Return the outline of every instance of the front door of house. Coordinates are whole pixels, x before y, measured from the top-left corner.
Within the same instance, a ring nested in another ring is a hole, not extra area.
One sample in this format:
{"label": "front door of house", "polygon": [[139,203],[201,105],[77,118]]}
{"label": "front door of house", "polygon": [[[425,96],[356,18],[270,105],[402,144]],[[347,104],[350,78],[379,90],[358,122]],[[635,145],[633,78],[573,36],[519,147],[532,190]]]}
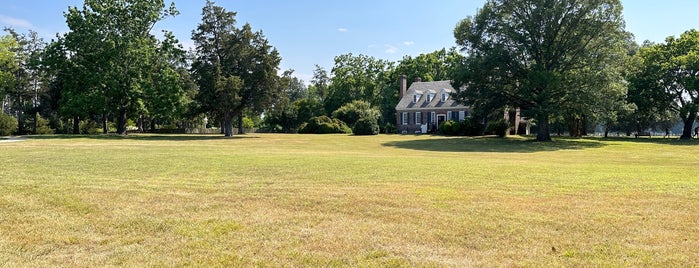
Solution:
{"label": "front door of house", "polygon": [[447,117],[446,114],[438,114],[437,117],[437,127],[440,127],[438,126],[445,122]]}

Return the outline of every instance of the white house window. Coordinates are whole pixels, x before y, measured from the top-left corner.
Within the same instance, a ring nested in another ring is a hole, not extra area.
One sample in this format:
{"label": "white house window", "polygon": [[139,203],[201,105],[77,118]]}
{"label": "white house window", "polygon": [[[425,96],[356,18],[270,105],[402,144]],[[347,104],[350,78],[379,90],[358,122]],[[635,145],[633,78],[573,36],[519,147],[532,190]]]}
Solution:
{"label": "white house window", "polygon": [[427,102],[431,102],[434,98],[435,95],[433,94],[428,94],[427,98]]}
{"label": "white house window", "polygon": [[422,124],[422,116],[421,112],[415,112],[415,124],[418,125]]}
{"label": "white house window", "polygon": [[430,121],[429,123],[435,123],[436,117],[436,112],[431,112]]}
{"label": "white house window", "polygon": [[441,101],[444,102],[448,100],[449,94],[447,93],[442,93],[442,96]]}
{"label": "white house window", "polygon": [[447,117],[447,121],[450,120],[452,120],[452,115],[451,111],[447,111],[446,113]]}
{"label": "white house window", "polygon": [[408,112],[403,112],[402,115],[402,125],[408,125]]}
{"label": "white house window", "polygon": [[464,120],[466,119],[466,115],[465,111],[459,111],[459,115],[458,115],[460,120]]}

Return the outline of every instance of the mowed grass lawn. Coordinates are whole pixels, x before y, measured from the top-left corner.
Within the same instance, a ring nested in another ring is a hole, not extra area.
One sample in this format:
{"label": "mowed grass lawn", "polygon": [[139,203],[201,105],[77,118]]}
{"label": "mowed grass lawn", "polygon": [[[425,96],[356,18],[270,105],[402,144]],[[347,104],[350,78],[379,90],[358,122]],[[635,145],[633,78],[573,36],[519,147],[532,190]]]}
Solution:
{"label": "mowed grass lawn", "polygon": [[112,266],[235,266],[292,267],[307,266],[416,267],[569,266],[578,267],[607,266],[695,267],[699,265],[699,142],[656,139],[558,139],[551,143],[535,143],[516,136],[508,139],[386,135],[375,136],[251,134],[229,139],[216,136],[37,136],[22,142],[0,143],[0,266],[62,266],[77,267]]}

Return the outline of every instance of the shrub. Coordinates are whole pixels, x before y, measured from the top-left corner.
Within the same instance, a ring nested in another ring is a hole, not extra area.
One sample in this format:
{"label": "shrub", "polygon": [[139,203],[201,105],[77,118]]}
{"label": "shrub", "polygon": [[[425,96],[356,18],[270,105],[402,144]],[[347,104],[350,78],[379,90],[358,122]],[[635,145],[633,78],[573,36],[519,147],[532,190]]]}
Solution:
{"label": "shrub", "polygon": [[37,116],[37,125],[36,132],[33,134],[40,134],[38,135],[47,134],[53,134],[54,131],[49,127],[49,120],[45,119],[42,117],[41,116]]}
{"label": "shrub", "polygon": [[[442,135],[453,136],[453,135],[457,135],[458,131],[455,134],[454,129],[454,125],[459,123],[452,120],[448,120],[450,121],[443,122],[439,127],[439,130]],[[458,124],[456,129],[458,130]]]}
{"label": "shrub", "polygon": [[378,121],[374,118],[367,117],[363,117],[358,120],[355,124],[353,128],[353,133],[356,135],[377,135],[379,132],[379,128]]}
{"label": "shrub", "polygon": [[18,124],[17,119],[9,115],[0,112],[0,136],[7,136],[11,135],[15,132],[16,132],[18,128]]}
{"label": "shrub", "polygon": [[396,125],[389,122],[387,122],[382,126],[380,128],[380,132],[383,133],[397,133],[398,129],[397,131]]}
{"label": "shrub", "polygon": [[336,118],[344,122],[350,126],[352,126],[362,118],[366,117],[371,118],[378,120],[380,116],[380,112],[378,109],[371,107],[371,104],[365,101],[359,100],[354,101],[344,105],[332,113],[332,117]]}
{"label": "shrub", "polygon": [[461,125],[460,131],[463,135],[470,136],[478,136],[483,135],[485,128],[481,123],[471,118],[461,122],[460,127]]}
{"label": "shrub", "polygon": [[79,125],[81,134],[90,134],[90,135],[102,133],[103,131],[101,127],[95,121],[91,120],[83,120],[85,121],[81,121]]}
{"label": "shrub", "polygon": [[486,132],[495,134],[496,135],[501,138],[506,136],[509,128],[509,122],[504,119],[500,119],[495,121],[489,122],[487,128],[486,127]]}
{"label": "shrub", "polygon": [[255,123],[251,118],[247,117],[243,117],[242,124],[243,122],[243,128],[250,129],[254,128],[255,127]]}
{"label": "shrub", "polygon": [[326,116],[317,116],[319,117],[314,117],[304,124],[302,124],[300,130],[299,128],[299,133],[310,134],[319,134],[342,133],[351,133],[352,131],[345,123],[337,119],[332,119]]}

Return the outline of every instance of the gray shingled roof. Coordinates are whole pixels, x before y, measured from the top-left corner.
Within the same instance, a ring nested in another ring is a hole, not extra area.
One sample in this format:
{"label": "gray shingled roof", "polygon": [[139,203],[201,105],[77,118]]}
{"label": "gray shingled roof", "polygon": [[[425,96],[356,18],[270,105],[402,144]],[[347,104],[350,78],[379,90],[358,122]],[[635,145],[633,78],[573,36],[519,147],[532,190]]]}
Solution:
{"label": "gray shingled roof", "polygon": [[[443,102],[442,99],[442,93],[446,93],[449,94],[455,91],[451,84],[451,81],[436,81],[432,82],[413,82],[408,89],[405,95],[401,99],[397,105],[396,110],[436,109],[462,108],[466,108],[466,106],[460,105],[449,95],[447,100]],[[430,94],[434,94],[433,100],[428,101],[428,97]],[[413,101],[417,93],[419,97],[416,103]]]}

